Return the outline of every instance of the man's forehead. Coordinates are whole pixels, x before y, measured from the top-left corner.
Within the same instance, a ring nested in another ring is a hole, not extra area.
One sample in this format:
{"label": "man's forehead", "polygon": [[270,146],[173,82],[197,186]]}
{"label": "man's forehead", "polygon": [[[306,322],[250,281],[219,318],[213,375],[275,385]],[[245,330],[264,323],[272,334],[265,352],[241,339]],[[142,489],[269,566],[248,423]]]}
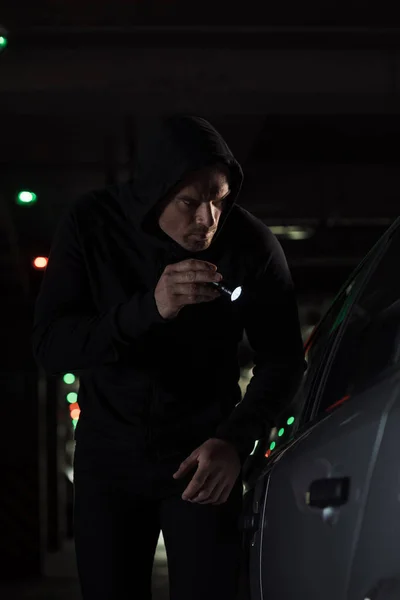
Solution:
{"label": "man's forehead", "polygon": [[225,193],[229,190],[229,184],[228,179],[225,173],[216,171],[211,171],[209,172],[201,173],[194,175],[187,181],[186,186],[193,188],[197,191],[202,192],[206,191],[212,194]]}

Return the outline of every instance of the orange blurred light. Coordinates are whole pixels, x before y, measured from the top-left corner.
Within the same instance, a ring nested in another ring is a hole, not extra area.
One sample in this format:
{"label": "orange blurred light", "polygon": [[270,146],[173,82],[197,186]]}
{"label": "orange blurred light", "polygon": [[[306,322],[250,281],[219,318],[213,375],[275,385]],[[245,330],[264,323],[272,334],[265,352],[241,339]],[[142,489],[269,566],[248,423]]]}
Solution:
{"label": "orange blurred light", "polygon": [[70,412],[72,412],[72,411],[80,408],[78,403],[76,401],[75,403],[71,403],[69,406]]}
{"label": "orange blurred light", "polygon": [[80,409],[73,409],[70,414],[72,419],[79,419],[80,413],[81,412]]}
{"label": "orange blurred light", "polygon": [[271,454],[271,450],[269,449],[268,449],[265,455],[265,457],[269,458],[270,454]]}
{"label": "orange blurred light", "polygon": [[36,257],[33,262],[33,264],[34,268],[39,269],[45,269],[48,263],[48,258],[46,257]]}

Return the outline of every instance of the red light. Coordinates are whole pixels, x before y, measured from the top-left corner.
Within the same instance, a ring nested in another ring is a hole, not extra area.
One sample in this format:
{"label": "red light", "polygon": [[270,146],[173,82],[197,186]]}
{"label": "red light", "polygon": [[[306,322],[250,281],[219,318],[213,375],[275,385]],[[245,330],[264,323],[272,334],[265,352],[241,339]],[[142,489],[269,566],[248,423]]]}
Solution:
{"label": "red light", "polygon": [[44,269],[47,267],[48,262],[48,258],[44,257],[36,257],[33,262],[34,269],[35,268],[39,270]]}
{"label": "red light", "polygon": [[76,401],[75,403],[71,403],[69,406],[70,412],[71,412],[76,409],[79,409],[79,405]]}
{"label": "red light", "polygon": [[271,451],[272,450],[268,449],[265,455],[266,458],[270,458],[269,457],[271,453]]}

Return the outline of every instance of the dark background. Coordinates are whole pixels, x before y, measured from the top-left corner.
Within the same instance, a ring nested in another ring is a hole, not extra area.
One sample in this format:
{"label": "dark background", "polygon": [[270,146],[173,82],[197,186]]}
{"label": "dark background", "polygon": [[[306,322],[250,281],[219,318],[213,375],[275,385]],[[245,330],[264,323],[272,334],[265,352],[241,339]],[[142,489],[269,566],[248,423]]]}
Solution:
{"label": "dark background", "polygon": [[[0,310],[2,407],[0,525],[0,579],[14,581],[49,574],[48,559],[64,549],[68,535],[69,484],[65,480],[65,441],[72,433],[61,382],[45,377],[33,362],[30,349],[31,312],[43,273],[31,267],[34,257],[48,255],[54,230],[63,210],[83,192],[129,178],[135,158],[135,133],[154,115],[184,111],[206,117],[221,132],[243,166],[246,178],[240,203],[279,233],[296,285],[303,332],[306,337],[352,270],[399,213],[400,153],[400,31],[394,3],[327,2],[286,0],[275,4],[255,2],[146,0],[130,1],[81,0],[15,1],[0,5],[0,22],[9,44],[0,55]],[[37,202],[21,207],[15,200],[18,192],[25,189],[37,193]],[[287,226],[295,227],[306,239],[292,239],[282,233]],[[57,600],[59,591],[52,591],[48,597]],[[13,597],[11,586],[4,597]]]}

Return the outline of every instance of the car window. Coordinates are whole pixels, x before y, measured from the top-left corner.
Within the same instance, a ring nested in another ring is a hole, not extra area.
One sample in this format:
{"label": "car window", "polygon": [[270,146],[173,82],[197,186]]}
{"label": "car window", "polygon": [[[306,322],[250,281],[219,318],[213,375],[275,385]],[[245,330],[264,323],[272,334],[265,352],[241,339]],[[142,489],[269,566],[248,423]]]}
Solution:
{"label": "car window", "polygon": [[308,403],[311,409],[314,403],[308,402],[313,396],[313,389],[325,363],[325,359],[328,354],[342,322],[353,299],[356,290],[360,287],[359,283],[365,274],[365,268],[359,268],[336,297],[325,316],[315,328],[305,346],[305,354],[307,365],[301,385],[292,403],[280,416],[276,429],[272,431],[271,437],[261,440],[254,452],[261,460],[289,441],[293,437],[300,426],[307,421]]}
{"label": "car window", "polygon": [[329,357],[334,350],[338,338],[352,306],[365,280],[382,251],[383,242],[379,242],[362,262],[340,291],[326,314],[311,336],[305,347],[305,354],[308,367],[303,382],[296,399],[299,425],[306,423],[312,418],[317,397],[317,392],[323,377]]}
{"label": "car window", "polygon": [[305,345],[305,354],[307,365],[300,387],[292,403],[280,416],[276,428],[272,433],[271,437],[260,440],[254,452],[262,466],[264,459],[284,445],[315,416],[318,398],[317,394],[327,371],[328,359],[332,354],[345,325],[351,309],[366,280],[384,253],[387,242],[387,236],[383,237],[363,260],[337,295],[324,317],[316,327]]}
{"label": "car window", "polygon": [[313,389],[316,378],[321,368],[323,367],[325,358],[329,353],[340,326],[343,321],[352,302],[354,294],[358,288],[358,282],[362,275],[360,271],[346,286],[338,295],[332,305],[328,312],[315,331],[314,336],[312,335],[305,348],[305,355],[307,363],[307,370],[302,389],[302,393],[307,398]]}
{"label": "car window", "polygon": [[316,414],[321,414],[348,399],[355,393],[372,384],[400,364],[400,279],[398,275],[398,265],[400,258],[400,229],[394,232],[384,253],[351,307],[347,320],[320,394],[320,398]]}

